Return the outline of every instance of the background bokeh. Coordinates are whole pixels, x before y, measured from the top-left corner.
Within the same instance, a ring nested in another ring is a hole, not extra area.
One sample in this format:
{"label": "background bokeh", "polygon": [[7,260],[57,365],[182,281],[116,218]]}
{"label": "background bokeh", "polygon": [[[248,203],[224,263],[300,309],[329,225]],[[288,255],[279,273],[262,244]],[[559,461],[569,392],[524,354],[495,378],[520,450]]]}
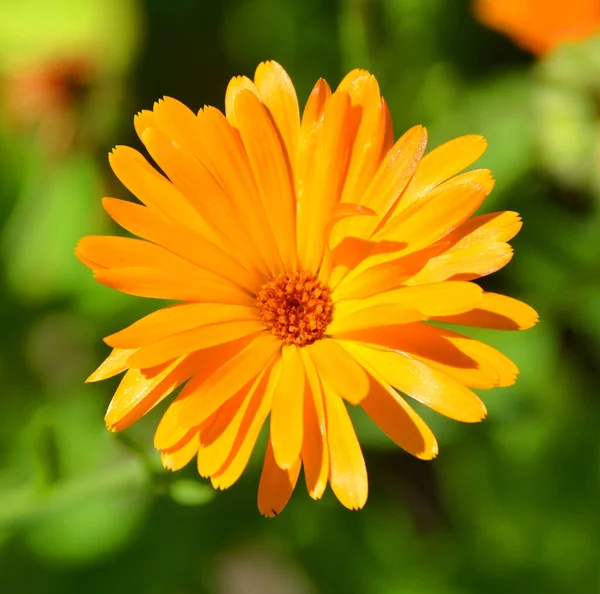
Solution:
{"label": "background bokeh", "polygon": [[[531,56],[476,21],[467,0],[0,0],[0,588],[6,593],[285,594],[308,593],[441,594],[599,592],[599,582],[600,262],[600,45],[598,38],[560,47],[542,59]],[[421,410],[438,435],[442,453],[432,462],[417,461],[398,449],[363,416],[354,415],[369,470],[370,500],[362,512],[348,512],[328,493],[320,503],[310,500],[301,482],[284,513],[272,521],[260,517],[255,502],[261,452],[235,487],[217,494],[189,468],[174,475],[162,470],[150,443],[160,409],[121,435],[107,433],[102,418],[117,380],[84,386],[84,380],[109,351],[100,340],[157,306],[148,300],[125,296],[97,285],[72,253],[78,237],[114,230],[99,204],[103,195],[127,197],[108,169],[107,154],[116,143],[139,147],[131,116],[166,93],[197,109],[208,103],[222,108],[225,86],[233,74],[252,75],[259,60],[276,59],[290,72],[303,102],[319,75],[335,85],[350,68],[362,67],[374,72],[390,105],[397,135],[418,122],[428,126],[431,147],[460,134],[483,133],[490,147],[478,165],[491,168],[498,182],[484,210],[517,210],[526,225],[513,243],[516,255],[508,267],[482,284],[527,301],[541,313],[538,327],[522,333],[476,332],[515,360],[522,372],[516,386],[483,393],[490,415],[481,425],[462,425]]]}

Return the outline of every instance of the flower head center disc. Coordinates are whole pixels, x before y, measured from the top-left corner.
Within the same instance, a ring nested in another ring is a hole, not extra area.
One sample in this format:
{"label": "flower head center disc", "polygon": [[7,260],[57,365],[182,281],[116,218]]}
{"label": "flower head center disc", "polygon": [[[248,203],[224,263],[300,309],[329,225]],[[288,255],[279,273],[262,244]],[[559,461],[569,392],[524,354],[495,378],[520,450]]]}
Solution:
{"label": "flower head center disc", "polygon": [[256,299],[257,309],[262,320],[271,333],[277,337],[286,345],[306,346],[322,338],[328,325],[333,320],[333,306],[329,288],[309,272],[285,273],[276,276],[264,284],[258,292]]}

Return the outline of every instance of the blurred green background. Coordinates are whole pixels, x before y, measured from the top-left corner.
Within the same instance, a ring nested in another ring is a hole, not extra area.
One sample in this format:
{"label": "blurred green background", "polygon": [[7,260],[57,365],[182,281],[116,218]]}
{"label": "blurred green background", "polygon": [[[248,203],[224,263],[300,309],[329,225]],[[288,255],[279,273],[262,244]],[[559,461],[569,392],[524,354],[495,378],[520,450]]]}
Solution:
{"label": "blurred green background", "polygon": [[[598,39],[560,48],[540,62],[474,21],[467,0],[170,0],[0,0],[0,460],[0,580],[6,593],[248,594],[371,593],[375,594],[588,593],[600,591],[599,568],[600,274],[600,45]],[[516,386],[484,393],[490,416],[480,425],[463,425],[422,411],[437,433],[442,451],[434,462],[420,462],[401,452],[363,416],[354,416],[370,473],[370,499],[363,512],[347,512],[329,493],[317,504],[308,497],[301,482],[285,512],[275,520],[262,519],[255,506],[261,453],[233,489],[216,493],[190,467],[174,475],[162,470],[150,443],[160,410],[120,436],[106,432],[102,417],[117,381],[84,386],[84,380],[108,352],[101,339],[156,307],[156,303],[119,294],[95,284],[72,253],[80,236],[114,231],[99,203],[103,195],[127,197],[109,170],[106,155],[116,143],[140,147],[132,126],[133,114],[167,93],[196,109],[207,103],[222,108],[225,86],[233,74],[252,75],[259,60],[276,59],[290,72],[303,102],[319,75],[335,85],[350,68],[363,67],[374,72],[390,105],[397,136],[416,122],[428,126],[431,147],[460,134],[483,133],[490,147],[478,164],[492,169],[498,183],[484,210],[517,210],[526,224],[513,243],[517,254],[508,267],[482,284],[525,300],[541,312],[539,327],[523,333],[476,332],[517,361],[522,373]]]}

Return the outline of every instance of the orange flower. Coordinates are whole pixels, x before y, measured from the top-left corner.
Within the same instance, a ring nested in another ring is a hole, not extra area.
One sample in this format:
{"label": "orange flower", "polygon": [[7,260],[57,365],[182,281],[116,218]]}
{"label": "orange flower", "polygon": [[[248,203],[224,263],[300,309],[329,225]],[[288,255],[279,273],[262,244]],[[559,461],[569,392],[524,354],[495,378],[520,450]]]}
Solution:
{"label": "orange flower", "polygon": [[232,485],[243,471],[268,416],[270,431],[258,493],[258,507],[264,515],[277,515],[287,503],[302,467],[310,496],[319,500],[328,482],[342,505],[356,510],[367,502],[367,475],[361,449],[344,402],[361,407],[398,446],[421,459],[432,459],[439,450],[434,435],[406,401],[403,394],[461,422],[478,422],[487,414],[484,404],[470,389],[512,385],[519,371],[509,359],[483,343],[431,324],[429,320],[508,330],[527,328],[537,322],[536,312],[520,301],[483,290],[472,281],[505,266],[513,254],[507,242],[522,227],[517,213],[503,212],[470,218],[494,186],[489,170],[476,170],[458,174],[481,155],[487,144],[481,136],[465,136],[448,142],[423,157],[427,138],[425,128],[416,125],[394,143],[389,111],[374,77],[363,70],[350,71],[333,94],[324,79],[317,82],[300,117],[295,90],[286,72],[275,61],[260,64],[253,79],[235,77],[226,92],[226,116],[211,106],[196,114],[169,97],[135,117],[135,127],[147,150],[168,177],[158,173],[138,151],[118,146],[109,157],[114,173],[144,205],[105,197],[104,208],[117,223],[140,238],[85,237],[75,251],[101,284],[134,295],[182,302],[155,312],[104,339],[114,350],[88,381],[97,381],[126,371],[108,410],[105,421],[112,431],[124,430],[182,385],[160,422],[154,439],[165,467],[176,471],[197,455],[198,472],[221,490]]}
{"label": "orange flower", "polygon": [[518,45],[535,54],[545,54],[561,43],[583,39],[600,31],[600,0],[475,0],[474,8],[476,16],[486,25],[492,29],[505,33]]}

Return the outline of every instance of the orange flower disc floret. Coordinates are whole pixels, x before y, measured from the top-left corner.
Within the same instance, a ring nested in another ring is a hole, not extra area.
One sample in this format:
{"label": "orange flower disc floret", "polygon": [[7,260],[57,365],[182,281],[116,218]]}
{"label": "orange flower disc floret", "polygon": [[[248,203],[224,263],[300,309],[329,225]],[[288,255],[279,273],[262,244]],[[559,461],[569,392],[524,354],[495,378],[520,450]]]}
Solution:
{"label": "orange flower disc floret", "polygon": [[301,347],[311,344],[324,337],[327,327],[333,318],[333,305],[329,288],[310,272],[280,274],[263,285],[257,294],[256,303],[261,318],[269,331],[286,345],[295,345]]}

